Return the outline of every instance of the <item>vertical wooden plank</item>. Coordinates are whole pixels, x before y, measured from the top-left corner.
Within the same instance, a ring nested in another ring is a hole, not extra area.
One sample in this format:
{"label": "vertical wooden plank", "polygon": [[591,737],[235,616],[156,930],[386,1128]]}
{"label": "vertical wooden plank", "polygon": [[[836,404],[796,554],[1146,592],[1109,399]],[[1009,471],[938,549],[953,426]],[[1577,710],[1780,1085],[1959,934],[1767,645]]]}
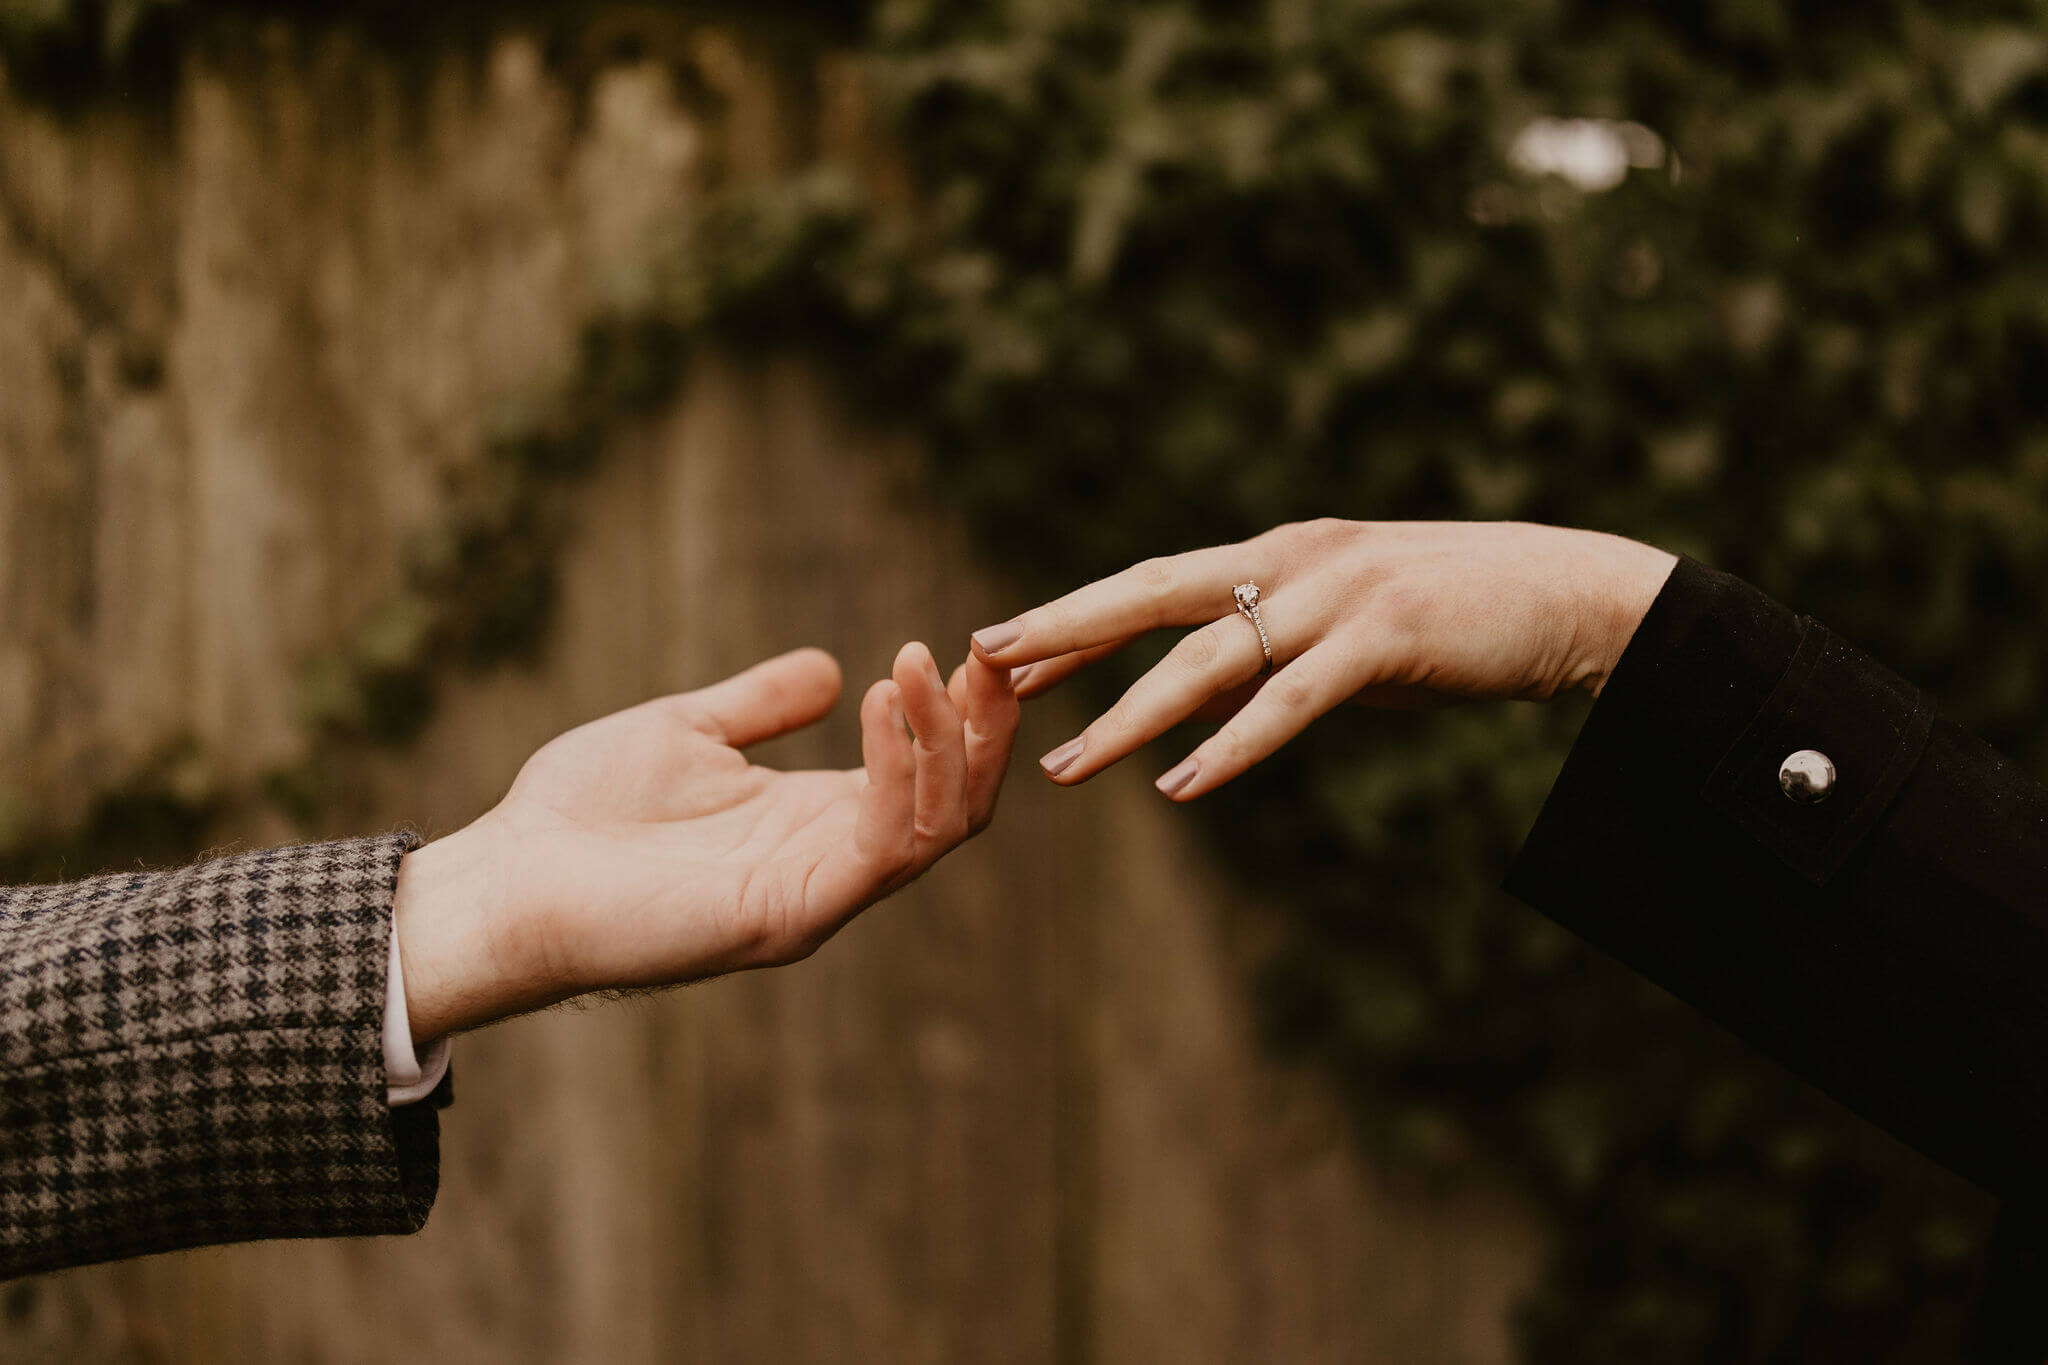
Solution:
{"label": "vertical wooden plank", "polygon": [[65,797],[88,777],[83,759],[92,720],[91,674],[86,646],[93,609],[91,554],[95,466],[89,458],[88,418],[98,306],[66,249],[65,235],[78,206],[65,184],[82,158],[82,148],[47,118],[25,117],[10,108],[0,180],[0,279],[11,307],[0,327],[0,356],[8,380],[0,392],[1,528],[10,562],[0,589],[0,712],[11,722],[6,774],[23,792],[10,801],[12,823],[33,827],[70,818],[82,803]]}
{"label": "vertical wooden plank", "polygon": [[[13,353],[0,382],[0,403],[10,422],[52,420],[38,447],[11,446],[5,474],[29,499],[11,544],[40,585],[7,616],[15,629],[42,620],[35,665],[45,680],[39,720],[21,730],[43,755],[29,764],[53,786],[85,791],[117,780],[154,751],[182,721],[183,536],[182,455],[162,376],[162,343],[172,292],[170,235],[161,230],[175,182],[170,132],[148,110],[97,105],[63,117],[0,99],[0,209],[15,262],[38,278],[5,292],[24,306],[8,318],[18,338],[34,329],[33,354]],[[46,310],[52,303],[70,320],[54,332]]]}
{"label": "vertical wooden plank", "polygon": [[193,464],[194,570],[194,728],[233,780],[250,781],[297,750],[290,704],[298,662],[347,626],[330,601],[331,579],[389,582],[389,561],[354,563],[357,574],[332,574],[325,552],[344,556],[332,569],[363,557],[341,523],[350,502],[340,479],[360,438],[355,408],[321,370],[330,343],[310,294],[319,262],[312,181],[323,162],[342,163],[349,149],[316,144],[313,95],[295,79],[283,34],[239,49],[240,61],[256,68],[249,85],[201,60],[187,63],[181,112],[186,163],[179,259],[181,311],[173,345],[174,367],[188,396],[185,411]]}
{"label": "vertical wooden plank", "polygon": [[[75,561],[68,547],[85,529],[64,512],[75,453],[71,438],[77,382],[82,380],[85,329],[46,262],[38,260],[20,225],[0,222],[0,289],[12,304],[0,317],[0,544],[4,544],[5,566],[0,569],[0,722],[5,728],[0,754],[7,784],[16,789],[7,818],[24,823],[43,813],[62,819],[65,812],[29,810],[30,793],[51,787],[62,774],[52,771],[44,753],[47,695],[63,679],[46,676],[56,660],[52,645],[70,596],[61,567]],[[7,172],[13,174],[20,154],[11,146]]]}

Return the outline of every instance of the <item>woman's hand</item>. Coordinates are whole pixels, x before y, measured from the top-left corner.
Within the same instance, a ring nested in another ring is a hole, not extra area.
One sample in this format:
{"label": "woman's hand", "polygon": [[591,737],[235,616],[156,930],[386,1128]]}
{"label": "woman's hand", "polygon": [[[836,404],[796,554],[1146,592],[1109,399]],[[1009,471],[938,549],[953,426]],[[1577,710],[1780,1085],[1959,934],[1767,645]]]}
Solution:
{"label": "woman's hand", "polygon": [[533,754],[499,806],[456,834],[412,852],[401,864],[396,913],[409,1016],[415,1038],[425,1040],[594,990],[663,985],[803,958],[864,907],[900,888],[990,821],[1019,716],[1008,673],[971,658],[946,686],[924,645],[902,649],[890,678],[872,685],[861,706],[864,769],[788,773],[750,764],[740,750],[822,720],[839,698],[841,674],[832,657],[814,649],[785,654],[697,692],[657,699],[567,732]]}
{"label": "woman's hand", "polygon": [[[1148,561],[973,636],[976,656],[1011,670],[1019,697],[1036,696],[1089,662],[1158,627],[1200,625],[1081,735],[1040,760],[1052,780],[1068,785],[1086,780],[1186,718],[1219,710],[1232,713],[1221,729],[1157,782],[1161,791],[1180,801],[1204,794],[1247,770],[1341,701],[1409,708],[1471,698],[1546,699],[1575,686],[1598,692],[1677,560],[1667,552],[1606,534],[1518,523],[1368,523],[1322,520],[1281,527],[1246,542]],[[1259,611],[1271,642],[1273,673],[1261,681],[1264,658],[1257,629],[1236,610],[1232,588],[1249,580],[1261,588]]]}

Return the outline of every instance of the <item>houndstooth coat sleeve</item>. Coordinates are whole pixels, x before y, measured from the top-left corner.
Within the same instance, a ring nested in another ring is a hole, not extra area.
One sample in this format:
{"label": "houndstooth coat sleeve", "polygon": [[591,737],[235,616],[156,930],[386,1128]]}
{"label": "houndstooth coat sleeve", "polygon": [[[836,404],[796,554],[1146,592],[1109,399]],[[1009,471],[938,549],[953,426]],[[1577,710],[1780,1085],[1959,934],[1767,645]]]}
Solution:
{"label": "houndstooth coat sleeve", "polygon": [[266,1238],[409,1232],[422,1226],[438,1186],[438,1102],[389,1108],[381,1038],[393,897],[399,860],[417,841],[403,834],[229,856],[167,872],[114,874],[66,884],[0,889],[0,1277],[204,1244]]}

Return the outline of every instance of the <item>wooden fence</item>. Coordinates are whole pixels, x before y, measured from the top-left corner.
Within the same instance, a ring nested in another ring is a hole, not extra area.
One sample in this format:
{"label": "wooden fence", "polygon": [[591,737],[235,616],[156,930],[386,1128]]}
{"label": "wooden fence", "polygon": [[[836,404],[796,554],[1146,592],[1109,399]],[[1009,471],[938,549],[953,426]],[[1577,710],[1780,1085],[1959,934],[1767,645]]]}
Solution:
{"label": "wooden fence", "polygon": [[[1507,1314],[1540,1249],[1530,1218],[1496,1190],[1436,1196],[1393,1188],[1362,1160],[1321,1080],[1258,1054],[1243,986],[1265,922],[1216,875],[1185,827],[1134,771],[1060,794],[1028,768],[1079,719],[1056,705],[1033,711],[1003,813],[992,833],[802,964],[646,1000],[524,1019],[460,1041],[439,1206],[418,1238],[217,1248],[0,1285],[0,1360],[481,1362],[1494,1361],[1508,1358]],[[589,311],[645,288],[646,241],[718,175],[779,175],[801,155],[878,159],[845,63],[795,69],[743,31],[665,21],[663,59],[592,60],[567,73],[514,27],[474,51],[395,57],[343,32],[228,26],[186,52],[168,105],[108,96],[67,111],[0,91],[0,820],[63,820],[175,735],[195,735],[221,780],[246,781],[298,752],[297,671],[392,586],[405,533],[435,519],[442,472],[473,458],[493,420],[561,380]],[[907,637],[956,655],[968,629],[1019,607],[920,490],[915,447],[848,419],[821,377],[792,362],[699,368],[671,407],[620,436],[577,503],[560,615],[541,662],[462,680],[416,748],[373,765],[354,826],[449,830],[491,803],[532,747],[572,723],[809,641],[840,654],[854,695]],[[786,760],[847,762],[856,747],[848,703],[821,734],[781,745]],[[715,120],[677,100],[670,76],[678,52],[723,96]],[[256,816],[221,834],[246,845],[297,837],[279,816]]]}

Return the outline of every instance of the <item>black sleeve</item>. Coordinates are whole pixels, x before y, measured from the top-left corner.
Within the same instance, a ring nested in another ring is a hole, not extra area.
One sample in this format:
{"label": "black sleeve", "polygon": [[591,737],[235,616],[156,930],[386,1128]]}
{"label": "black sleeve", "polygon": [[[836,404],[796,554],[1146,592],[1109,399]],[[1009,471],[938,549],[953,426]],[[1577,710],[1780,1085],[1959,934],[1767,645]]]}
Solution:
{"label": "black sleeve", "polygon": [[[1861,1114],[1998,1195],[2037,1207],[2048,1184],[2048,789],[1935,711],[1919,691],[1817,623],[1792,613],[1743,582],[1687,560],[1682,561],[1641,625],[1592,713],[1506,883],[1510,891],[1697,1007]],[[1807,748],[1831,757],[1838,777],[1826,801],[1802,805],[1781,792],[1778,767],[1787,755]]]}

